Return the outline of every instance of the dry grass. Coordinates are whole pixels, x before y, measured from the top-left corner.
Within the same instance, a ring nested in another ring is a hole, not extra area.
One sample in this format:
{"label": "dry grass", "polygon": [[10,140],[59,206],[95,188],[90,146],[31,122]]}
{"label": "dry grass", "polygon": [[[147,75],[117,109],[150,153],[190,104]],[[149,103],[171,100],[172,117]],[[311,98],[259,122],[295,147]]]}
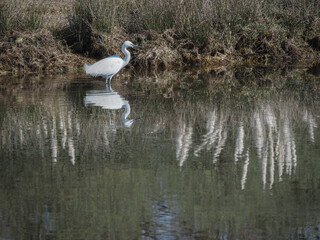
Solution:
{"label": "dry grass", "polygon": [[[229,0],[182,0],[178,1],[170,0],[155,1],[137,0],[133,1],[123,0],[117,2],[109,0],[80,0],[74,4],[74,10],[70,18],[68,30],[71,37],[66,38],[71,44],[76,52],[86,53],[90,56],[96,56],[94,45],[104,38],[101,33],[108,33],[109,41],[104,41],[99,50],[104,53],[109,52],[105,49],[114,47],[112,40],[116,29],[121,29],[128,34],[130,39],[149,47],[144,57],[140,54],[136,60],[144,66],[157,66],[168,65],[169,60],[163,58],[163,54],[171,56],[173,61],[180,60],[184,63],[195,64],[202,64],[218,58],[240,59],[248,63],[261,62],[267,63],[271,60],[284,61],[289,60],[293,61],[301,57],[306,58],[312,51],[308,44],[307,40],[320,35],[320,2],[316,0],[307,1],[297,0],[280,0],[272,1],[250,0],[241,1]],[[314,58],[318,53],[311,53]],[[177,50],[179,57],[175,57]],[[151,37],[146,36],[146,31]],[[153,46],[158,46],[161,50]]]}
{"label": "dry grass", "polygon": [[0,5],[0,34],[4,32],[10,30],[33,30],[38,29],[42,27],[44,23],[44,17],[46,13],[46,9],[44,1],[29,0],[25,1],[21,0],[9,0],[11,1],[6,1]]}
{"label": "dry grass", "polygon": [[[89,57],[98,58],[114,54],[120,54],[119,49],[123,41],[128,39],[143,46],[144,50],[138,52],[132,62],[134,66],[141,66],[154,69],[163,69],[171,66],[221,64],[262,64],[267,65],[274,62],[296,61],[300,59],[319,58],[320,40],[320,2],[316,0],[305,1],[301,0],[246,0],[242,1],[230,0],[132,0],[79,0],[75,1],[61,0],[50,1],[46,0],[8,0],[0,2],[0,68],[9,70],[14,68],[26,71],[46,71],[56,64],[58,68],[65,69],[61,63],[70,57],[68,48],[74,53]],[[37,40],[39,32],[45,32],[46,41],[50,42],[48,50]],[[21,43],[17,32],[23,36]],[[61,47],[64,43],[67,47]]]}

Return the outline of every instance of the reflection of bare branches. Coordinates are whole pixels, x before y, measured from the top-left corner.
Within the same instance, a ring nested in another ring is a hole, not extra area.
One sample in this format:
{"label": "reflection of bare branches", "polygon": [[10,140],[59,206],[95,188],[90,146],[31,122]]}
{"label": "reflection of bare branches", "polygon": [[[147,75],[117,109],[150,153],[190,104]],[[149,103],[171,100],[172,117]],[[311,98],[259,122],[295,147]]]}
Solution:
{"label": "reflection of bare branches", "polygon": [[267,167],[268,151],[268,142],[266,142],[266,146],[264,147],[262,159],[262,176],[263,188],[265,188],[266,183]]}
{"label": "reflection of bare branches", "polygon": [[290,125],[288,118],[285,118],[285,119],[283,123],[282,134],[283,134],[284,156],[284,161],[286,168],[286,173],[289,175],[291,175],[295,170],[297,160],[296,159],[295,141]]}
{"label": "reflection of bare branches", "polygon": [[199,156],[199,152],[205,148],[206,146],[206,150],[209,151],[210,149],[214,149],[213,154],[213,163],[215,163],[220,155],[223,149],[227,139],[227,137],[226,118],[224,114],[221,113],[219,118],[215,110],[211,112],[210,112],[207,119],[207,132],[203,135],[202,139],[202,143],[197,147],[195,149],[194,154],[197,158]]}
{"label": "reflection of bare branches", "polygon": [[58,150],[56,127],[56,120],[54,112],[52,114],[52,120],[51,137],[51,146],[52,156],[53,162],[56,162],[57,160]]}
{"label": "reflection of bare branches", "polygon": [[303,122],[304,121],[308,124],[308,128],[310,139],[311,142],[315,142],[314,133],[314,129],[317,128],[317,125],[315,120],[312,114],[313,113],[311,113],[307,110],[305,110],[303,118]]}
{"label": "reflection of bare branches", "polygon": [[262,149],[264,145],[264,140],[265,138],[264,133],[264,129],[261,118],[260,113],[257,111],[255,111],[253,117],[255,121],[255,143],[257,150],[259,158],[261,158],[262,154]]}
{"label": "reflection of bare branches", "polygon": [[74,165],[75,163],[75,151],[73,141],[73,135],[72,126],[73,128],[72,122],[71,111],[69,111],[68,114],[68,129],[69,133],[68,140],[68,151],[71,163]]}
{"label": "reflection of bare branches", "polygon": [[60,132],[64,133],[62,135],[61,141],[62,147],[64,150],[65,148],[67,137],[67,130],[65,121],[64,112],[64,110],[63,112],[61,108],[59,111],[60,125]]}
{"label": "reflection of bare branches", "polygon": [[270,183],[269,188],[271,189],[273,185],[274,179],[274,163],[275,159],[274,148],[275,148],[274,143],[274,133],[278,132],[277,131],[277,126],[276,117],[273,110],[272,110],[270,105],[268,104],[267,104],[264,110],[265,110],[264,113],[266,123],[268,127],[268,141],[269,145],[270,163],[270,168],[269,172],[270,176]]}
{"label": "reflection of bare branches", "polygon": [[268,138],[270,145],[269,144],[270,160],[270,188],[271,190],[274,180],[274,163],[275,159],[274,148],[274,142],[273,129],[274,125],[269,123],[269,130],[268,128],[269,134]]}
{"label": "reflection of bare branches", "polygon": [[249,161],[250,160],[249,157],[249,147],[246,152],[246,156],[243,168],[243,172],[241,182],[241,189],[243,190],[245,189],[245,185],[247,180],[247,176]]}
{"label": "reflection of bare branches", "polygon": [[191,124],[190,123],[187,127],[184,121],[182,124],[178,125],[178,135],[176,141],[176,156],[179,161],[179,165],[182,166],[183,166],[183,164],[187,158],[191,143],[192,143],[192,139],[193,129]]}
{"label": "reflection of bare branches", "polygon": [[104,144],[106,149],[109,150],[110,148],[110,143],[108,135],[109,129],[108,130],[108,125],[104,124],[103,127],[103,138]]}
{"label": "reflection of bare branches", "polygon": [[[232,164],[237,163],[238,167],[243,169],[241,180],[241,189],[245,189],[250,175],[249,162],[258,164],[258,174],[263,187],[272,189],[277,181],[281,182],[285,175],[289,176],[295,173],[298,164],[297,153],[297,145],[293,121],[304,125],[308,131],[307,137],[312,142],[316,142],[317,114],[308,108],[302,108],[277,99],[277,101],[270,100],[266,101],[261,100],[249,109],[245,108],[232,112],[228,106],[217,107],[213,105],[206,105],[201,102],[197,103],[186,101],[182,117],[178,115],[181,111],[171,110],[165,105],[159,107],[157,111],[152,112],[153,104],[159,104],[159,101],[146,107],[140,106],[145,112],[144,124],[141,124],[134,130],[145,137],[151,134],[159,134],[158,139],[169,133],[174,136],[176,149],[175,156],[181,167],[188,160],[192,148],[193,156],[200,160],[207,158],[214,163],[218,163],[228,143],[227,150],[224,160]],[[76,158],[95,151],[98,149],[102,152],[113,152],[116,137],[119,132],[115,126],[121,112],[100,110],[96,108],[81,111],[68,101],[63,91],[60,95],[47,96],[36,109],[36,114],[27,110],[16,111],[8,108],[1,123],[1,149],[8,148],[8,152],[13,152],[19,147],[23,149],[24,145],[31,143],[34,149],[39,149],[43,155],[50,155],[53,162],[60,161],[65,153],[72,164],[76,164]],[[198,128],[204,132],[199,138],[195,133]],[[195,124],[184,119],[194,119]],[[200,154],[208,151],[211,154]],[[250,157],[258,161],[251,161]],[[177,118],[183,119],[177,122]],[[195,143],[193,139],[200,141]],[[253,148],[249,146],[253,143]],[[249,157],[249,147],[251,151]],[[255,165],[253,169],[257,169]]]}
{"label": "reflection of bare branches", "polygon": [[[275,170],[278,169],[280,182],[284,172],[289,175],[294,173],[297,165],[296,144],[292,128],[290,124],[290,115],[291,111],[286,111],[284,106],[279,112],[277,105],[273,105],[269,103],[263,103],[258,105],[252,114],[253,123],[250,128],[253,129],[254,141],[258,157],[261,161],[261,174],[263,189],[268,185],[271,190],[275,180]],[[226,119],[230,116],[215,109],[215,110],[208,113],[206,128],[207,130],[201,139],[201,143],[195,147],[194,156],[199,157],[201,151],[205,150],[209,151],[213,150],[213,163],[217,162],[227,140],[229,130],[226,125]],[[245,124],[243,119],[234,124],[238,124],[236,135],[234,151],[234,161],[239,162],[240,158],[245,156],[243,175],[241,182],[242,189],[244,189],[247,175],[249,159],[249,152],[243,153],[246,146],[245,140],[246,132],[248,132],[248,138],[250,138],[250,132],[245,129]],[[178,137],[177,142],[182,141],[182,136],[187,135],[183,132],[179,139]],[[277,110],[279,115],[274,114]],[[316,126],[314,123],[310,126]]]}
{"label": "reflection of bare branches", "polygon": [[80,118],[75,118],[75,123],[76,121],[75,125],[77,136],[80,136],[81,132],[80,124],[79,119]]}
{"label": "reflection of bare branches", "polygon": [[75,151],[74,147],[73,140],[74,139],[70,138],[68,140],[68,151],[71,163],[74,165],[75,163]]}
{"label": "reflection of bare branches", "polygon": [[279,130],[278,134],[276,148],[276,153],[278,160],[278,171],[279,181],[282,181],[283,170],[284,164],[284,148],[282,143],[281,142],[281,133]]}
{"label": "reflection of bare branches", "polygon": [[[254,114],[255,123],[256,149],[257,147],[258,156],[262,161],[262,178],[263,186],[265,187],[267,180],[268,166],[269,168],[269,187],[272,188],[274,181],[275,162],[277,158],[278,163],[279,181],[281,181],[283,173],[283,169],[286,168],[286,174],[291,175],[295,170],[297,162],[295,139],[290,124],[288,111],[280,111],[279,119],[283,119],[277,125],[277,119],[270,104],[265,105],[261,105],[256,110]],[[275,145],[274,141],[275,137],[277,140]],[[268,163],[268,158],[269,160],[269,166]]]}
{"label": "reflection of bare branches", "polygon": [[228,131],[227,133],[227,128],[225,127],[222,134],[219,135],[218,143],[215,150],[213,158],[213,163],[216,163],[221,153],[221,152],[224,148],[227,138],[228,134],[227,136]]}
{"label": "reflection of bare branches", "polygon": [[208,116],[207,127],[207,132],[203,137],[202,144],[199,145],[194,152],[194,154],[197,158],[198,157],[198,153],[207,145],[207,150],[211,149],[208,147],[215,143],[215,141],[217,137],[217,131],[213,131],[215,130],[215,125],[217,120],[217,116],[216,111],[211,111]]}
{"label": "reflection of bare branches", "polygon": [[244,137],[245,135],[244,130],[243,123],[242,120],[239,124],[237,136],[236,141],[236,143],[234,157],[235,162],[237,162],[239,157],[241,157],[244,149]]}
{"label": "reflection of bare branches", "polygon": [[46,138],[48,135],[48,131],[47,122],[45,118],[43,119],[42,120],[42,124],[45,135]]}
{"label": "reflection of bare branches", "polygon": [[270,105],[271,104],[267,104],[264,108],[264,117],[266,122],[268,126],[270,131],[277,131],[277,126],[276,117],[273,110],[272,109]]}

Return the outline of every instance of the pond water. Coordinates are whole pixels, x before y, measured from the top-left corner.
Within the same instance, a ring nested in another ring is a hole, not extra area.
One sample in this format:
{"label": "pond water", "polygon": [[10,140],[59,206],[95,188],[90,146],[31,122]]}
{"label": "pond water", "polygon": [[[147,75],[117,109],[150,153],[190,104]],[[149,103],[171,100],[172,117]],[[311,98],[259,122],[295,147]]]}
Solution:
{"label": "pond water", "polygon": [[318,83],[320,79],[307,73],[282,75],[278,73],[267,77],[232,73],[191,74],[180,82],[182,73],[176,75],[169,72],[157,78],[143,77],[138,82],[131,78],[121,79],[121,75],[115,79],[111,89],[106,87],[101,79],[61,77],[37,79],[9,79],[0,81],[0,239],[280,239],[314,239],[320,237],[320,120]]}

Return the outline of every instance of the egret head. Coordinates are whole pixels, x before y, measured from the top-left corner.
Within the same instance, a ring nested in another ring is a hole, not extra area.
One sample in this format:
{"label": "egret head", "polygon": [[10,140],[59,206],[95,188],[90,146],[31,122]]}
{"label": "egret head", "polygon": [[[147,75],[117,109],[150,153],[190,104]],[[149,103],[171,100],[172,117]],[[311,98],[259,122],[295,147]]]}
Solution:
{"label": "egret head", "polygon": [[136,45],[129,41],[125,41],[123,44],[123,47],[127,48],[128,47],[135,47],[142,48],[140,46]]}

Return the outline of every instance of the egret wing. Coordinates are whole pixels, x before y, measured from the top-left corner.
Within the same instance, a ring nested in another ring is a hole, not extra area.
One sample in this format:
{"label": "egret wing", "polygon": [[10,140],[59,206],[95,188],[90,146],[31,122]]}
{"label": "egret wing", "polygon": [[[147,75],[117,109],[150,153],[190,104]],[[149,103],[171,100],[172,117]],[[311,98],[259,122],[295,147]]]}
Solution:
{"label": "egret wing", "polygon": [[117,56],[113,56],[106,58],[99,61],[91,65],[85,65],[85,70],[87,74],[94,76],[108,76],[116,74],[123,66],[123,60],[121,57]]}

